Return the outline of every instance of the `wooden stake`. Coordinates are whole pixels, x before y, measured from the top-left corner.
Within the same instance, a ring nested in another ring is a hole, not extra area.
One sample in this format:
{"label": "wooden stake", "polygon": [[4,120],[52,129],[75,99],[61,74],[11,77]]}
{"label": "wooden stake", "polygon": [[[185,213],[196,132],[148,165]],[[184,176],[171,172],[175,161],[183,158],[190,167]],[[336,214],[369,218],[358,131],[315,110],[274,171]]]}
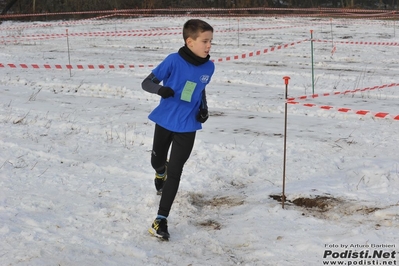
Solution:
{"label": "wooden stake", "polygon": [[283,179],[282,198],[282,207],[284,210],[285,198],[285,190],[286,170],[286,150],[287,130],[287,109],[288,89],[288,85],[290,77],[286,76],[282,78],[285,80],[285,117],[284,136],[284,147],[283,166]]}

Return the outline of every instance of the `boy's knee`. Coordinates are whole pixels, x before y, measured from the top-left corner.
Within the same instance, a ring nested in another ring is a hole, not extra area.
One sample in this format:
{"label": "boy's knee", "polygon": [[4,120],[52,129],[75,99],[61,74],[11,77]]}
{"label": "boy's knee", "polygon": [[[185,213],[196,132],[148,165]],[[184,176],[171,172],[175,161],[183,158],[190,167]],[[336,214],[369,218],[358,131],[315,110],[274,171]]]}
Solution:
{"label": "boy's knee", "polygon": [[165,171],[165,164],[161,162],[152,162],[152,166],[154,170],[158,173],[164,173]]}
{"label": "boy's knee", "polygon": [[184,170],[180,167],[172,167],[168,165],[168,178],[180,180],[181,174],[182,176],[182,170]]}

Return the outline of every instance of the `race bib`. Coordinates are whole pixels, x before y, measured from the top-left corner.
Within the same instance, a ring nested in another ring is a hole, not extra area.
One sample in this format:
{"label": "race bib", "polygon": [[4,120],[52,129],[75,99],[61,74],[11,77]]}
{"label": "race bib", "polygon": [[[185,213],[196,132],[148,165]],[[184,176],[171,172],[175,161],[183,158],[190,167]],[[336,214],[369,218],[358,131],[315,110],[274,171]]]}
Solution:
{"label": "race bib", "polygon": [[181,100],[188,102],[191,102],[192,96],[194,92],[196,85],[196,83],[195,82],[187,81],[183,89],[181,96]]}

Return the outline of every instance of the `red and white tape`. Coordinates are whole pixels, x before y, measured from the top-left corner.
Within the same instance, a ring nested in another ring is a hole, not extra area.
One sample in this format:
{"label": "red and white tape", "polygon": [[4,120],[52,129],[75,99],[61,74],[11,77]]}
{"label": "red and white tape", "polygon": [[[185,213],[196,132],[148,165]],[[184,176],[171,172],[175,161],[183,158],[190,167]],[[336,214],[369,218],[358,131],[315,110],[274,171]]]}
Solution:
{"label": "red and white tape", "polygon": [[[399,46],[399,43],[397,42],[385,42],[367,41],[334,41],[335,45],[337,43],[343,44],[360,45],[368,45],[385,46]],[[314,40],[316,42],[320,42],[329,43],[332,41],[328,40]]]}
{"label": "red and white tape", "polygon": [[[23,64],[7,63],[9,64],[0,63],[0,69],[5,68],[17,69],[20,68],[27,69],[31,68],[36,69],[81,69],[79,70],[86,69],[128,69],[150,67],[154,67],[156,64],[150,64],[146,65],[142,64],[129,65],[123,64],[113,65],[115,64],[104,64],[96,65],[92,64],[86,65],[73,65],[69,64],[65,65],[57,64],[54,65],[46,64],[41,65],[37,64]],[[223,58],[215,59],[211,61],[215,62],[221,62],[235,60],[244,59],[250,57],[259,56],[267,53],[272,52],[290,47],[300,43],[307,40],[302,40],[304,41],[299,41],[287,44],[281,45],[276,46],[253,52],[245,53],[240,55],[230,56]]]}
{"label": "red and white tape", "polygon": [[305,95],[297,97],[288,98],[287,100],[290,101],[295,101],[308,99],[313,98],[323,97],[337,95],[342,95],[359,92],[369,91],[379,89],[390,88],[395,86],[399,86],[399,83],[393,83],[389,84],[386,84],[372,87],[360,88],[352,90],[348,90],[340,92],[327,93],[315,94],[309,95]]}
{"label": "red and white tape", "polygon": [[[86,19],[76,20],[71,20],[59,22],[52,23],[34,24],[26,24],[15,26],[1,26],[0,24],[0,31],[20,30],[24,29],[41,28],[53,27],[62,26],[76,25],[83,24],[104,24],[104,19],[109,18],[110,18],[116,15],[117,14],[112,14],[108,15],[105,15]],[[116,23],[112,20],[107,20],[111,23]]]}
{"label": "red and white tape", "polygon": [[306,12],[310,13],[315,12],[319,14],[324,13],[350,14],[353,15],[356,13],[364,14],[391,15],[396,16],[395,11],[389,10],[376,10],[354,9],[332,8],[280,8],[258,7],[252,8],[178,8],[138,9],[130,9],[93,11],[64,12],[45,13],[23,14],[10,14],[0,15],[0,18],[10,18],[31,17],[61,15],[76,15],[99,14],[129,13],[138,13],[142,15],[155,15],[159,16],[159,14],[177,14],[180,12],[183,14],[187,14],[187,12],[198,12],[204,14],[204,13],[208,16],[215,12],[219,15],[222,13],[228,13],[246,11],[281,11],[288,12],[286,11]]}
{"label": "red and white tape", "polygon": [[[59,38],[72,37],[144,37],[180,35],[182,31],[169,32],[172,30],[177,30],[177,28],[159,28],[155,29],[138,29],[126,31],[118,31],[106,32],[108,31],[96,32],[65,33],[45,34],[30,34],[20,35],[4,36],[0,36],[0,44],[7,43],[15,43],[19,40],[27,41],[40,40]],[[278,26],[280,27],[256,28],[245,28],[238,30],[220,30],[214,32],[221,33],[234,33],[239,31],[244,32],[266,30],[271,30],[288,28],[299,27],[301,26]]]}
{"label": "red and white tape", "polygon": [[262,50],[254,51],[256,52],[251,52],[244,54],[232,56],[229,56],[225,58],[220,58],[212,61],[217,62],[229,61],[233,60],[244,59],[248,57],[259,56],[263,54],[264,54],[287,48],[294,45],[299,44],[308,40],[301,40],[303,41],[299,41],[287,44],[275,46],[274,47],[266,48]]}
{"label": "red and white tape", "polygon": [[295,105],[298,104],[306,107],[310,107],[310,108],[314,107],[326,110],[335,110],[339,112],[348,113],[353,113],[359,115],[366,115],[370,114],[372,117],[381,118],[390,118],[394,120],[399,120],[399,115],[390,115],[389,113],[385,112],[379,112],[375,113],[368,110],[354,110],[350,108],[342,107],[340,108],[332,106],[326,105],[318,105],[311,103],[302,103],[294,101],[289,101],[286,103]]}
{"label": "red and white tape", "polygon": [[14,69],[19,68],[28,69],[26,68],[41,69],[80,69],[78,70],[87,69],[130,69],[137,68],[152,67],[156,66],[151,64],[147,65],[140,64],[136,65],[127,65],[123,64],[115,65],[112,64],[108,65],[103,64],[97,65],[92,64],[86,65],[72,65],[68,64],[66,65],[54,64],[56,65],[45,64],[41,65],[37,64],[4,64],[0,63],[0,68],[10,68]]}

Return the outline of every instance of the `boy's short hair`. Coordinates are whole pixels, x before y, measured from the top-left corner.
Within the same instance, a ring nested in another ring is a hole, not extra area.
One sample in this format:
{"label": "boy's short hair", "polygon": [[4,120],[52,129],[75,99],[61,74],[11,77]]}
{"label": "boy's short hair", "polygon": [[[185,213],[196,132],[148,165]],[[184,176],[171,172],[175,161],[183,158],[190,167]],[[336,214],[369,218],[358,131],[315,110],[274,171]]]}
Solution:
{"label": "boy's short hair", "polygon": [[185,42],[190,37],[194,40],[196,40],[200,33],[207,31],[211,31],[212,32],[214,31],[212,26],[206,22],[202,20],[198,19],[190,19],[184,24],[183,29],[183,37]]}

